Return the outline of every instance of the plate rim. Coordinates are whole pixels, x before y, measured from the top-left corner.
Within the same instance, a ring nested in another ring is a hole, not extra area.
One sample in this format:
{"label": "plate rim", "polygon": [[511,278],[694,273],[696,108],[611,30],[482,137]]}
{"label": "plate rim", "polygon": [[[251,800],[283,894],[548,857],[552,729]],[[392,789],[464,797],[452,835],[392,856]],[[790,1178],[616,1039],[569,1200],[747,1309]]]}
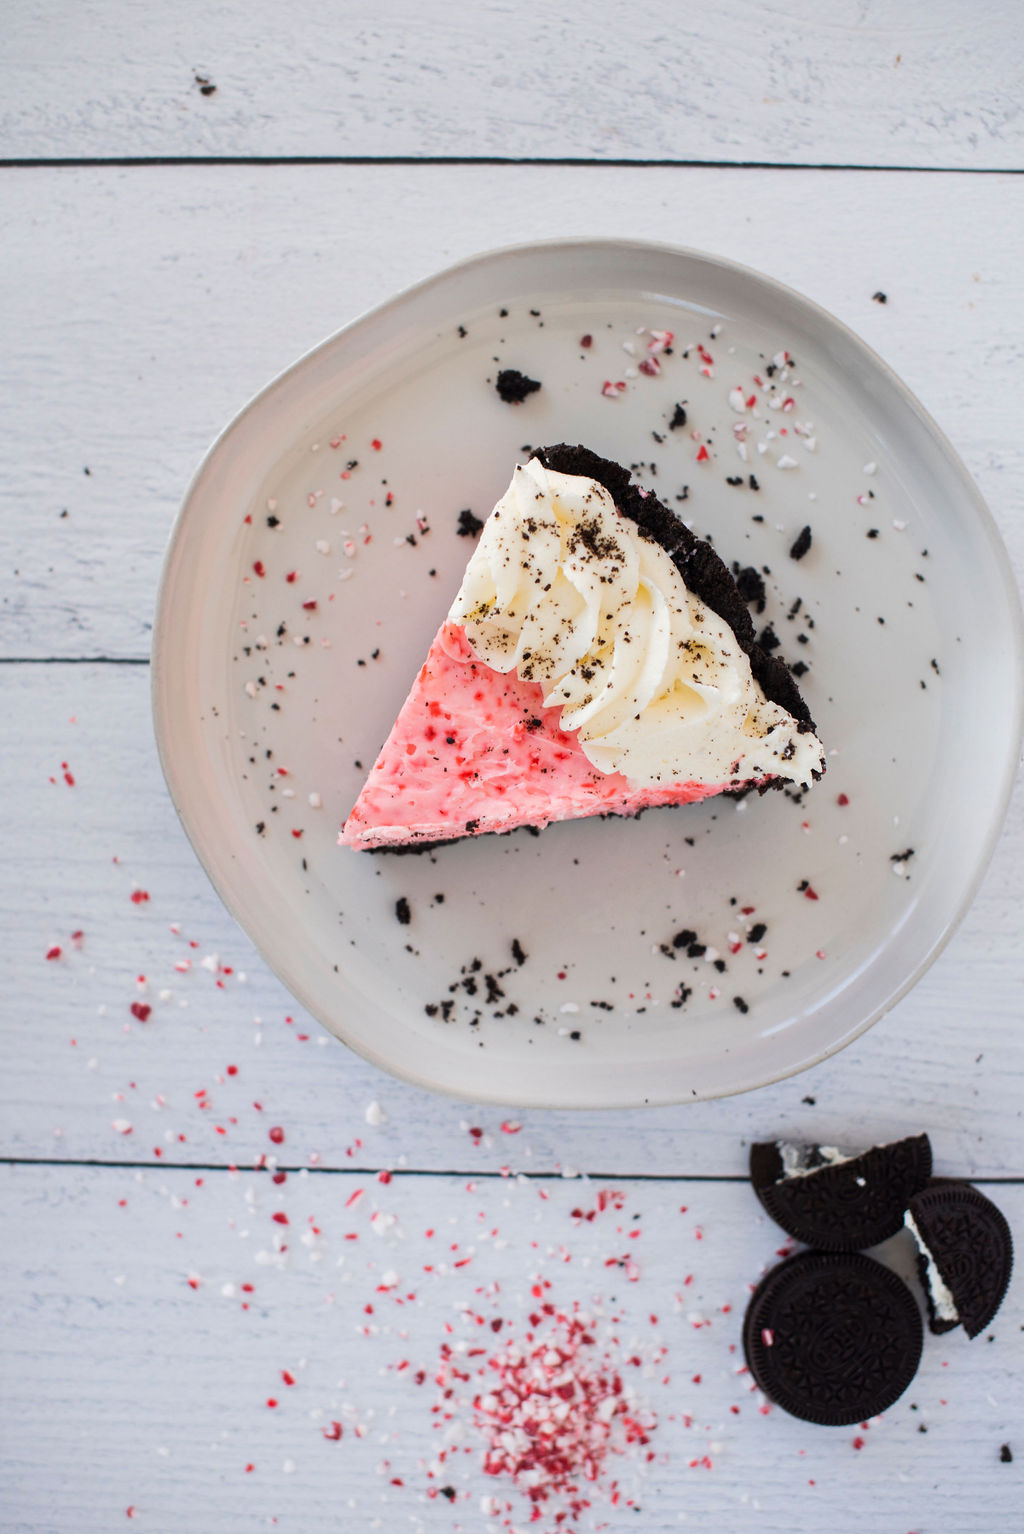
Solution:
{"label": "plate rim", "polygon": [[[583,1111],[668,1106],[735,1096],[767,1087],[809,1070],[846,1048],[882,1018],[920,981],[948,945],[973,903],[1000,839],[1014,788],[1024,734],[1024,609],[1002,535],[978,486],[942,428],[889,364],[843,320],[798,290],[753,267],[696,247],[636,238],[596,238],[580,235],[510,243],[472,253],[406,286],[329,333],[274,376],[244,403],[212,440],[190,478],[168,536],[158,582],[150,655],[150,699],[157,753],[171,802],[193,851],[219,899],[258,951],[260,958],[326,1031],[377,1068],[410,1084],[460,1101],[521,1108]],[[905,406],[924,428],[969,503],[972,515],[996,558],[1013,644],[1008,660],[1018,684],[1009,737],[1015,744],[1003,763],[987,831],[976,853],[974,870],[951,914],[901,984],[839,1039],[812,1051],[806,1058],[755,1081],[720,1089],[675,1089],[667,1095],[606,1098],[585,1102],[478,1090],[470,1092],[434,1079],[374,1050],[367,1039],[353,1037],[312,998],[302,980],[284,960],[273,962],[253,935],[227,880],[220,879],[214,850],[198,825],[192,825],[186,786],[174,763],[168,681],[172,660],[168,599],[177,563],[182,555],[192,504],[209,469],[230,437],[251,413],[320,354],[383,315],[466,270],[537,253],[563,254],[584,249],[597,253],[645,253],[706,265],[778,293],[806,312],[811,320],[834,330],[895,388]]]}

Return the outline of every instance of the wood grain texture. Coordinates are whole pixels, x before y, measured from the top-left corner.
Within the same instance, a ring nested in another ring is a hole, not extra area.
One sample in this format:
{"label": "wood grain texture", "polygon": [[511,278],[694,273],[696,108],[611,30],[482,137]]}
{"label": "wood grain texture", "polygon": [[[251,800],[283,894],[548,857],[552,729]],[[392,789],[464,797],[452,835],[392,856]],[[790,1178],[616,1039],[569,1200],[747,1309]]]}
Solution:
{"label": "wood grain texture", "polygon": [[7,366],[0,389],[8,429],[0,485],[0,656],[146,655],[163,542],[193,468],[214,434],[266,380],[339,325],[428,272],[480,249],[514,241],[579,233],[644,237],[704,247],[767,270],[833,310],[878,349],[937,417],[977,478],[1024,573],[1024,459],[1017,425],[1024,281],[1007,229],[1020,217],[1024,184],[1015,178],[698,170],[436,167],[213,167],[8,173],[9,234],[0,258],[7,297]]}
{"label": "wood grain texture", "polygon": [[[923,1129],[932,1134],[942,1171],[1023,1175],[1024,1044],[1020,1028],[1020,912],[1024,898],[1024,799],[1018,794],[993,866],[959,934],[923,981],[875,1028],[836,1058],[787,1082],[742,1097],[666,1110],[508,1114],[471,1107],[397,1083],[325,1036],[272,977],[208,886],[169,804],[151,740],[147,667],[53,664],[0,666],[0,716],[20,748],[0,764],[0,845],[8,862],[0,912],[7,939],[0,1028],[5,1069],[0,1078],[1,1152],[25,1157],[243,1164],[273,1150],[268,1128],[285,1127],[287,1164],[452,1169],[579,1169],[614,1173],[743,1174],[746,1140],[787,1133],[869,1144]],[[373,1101],[384,1107],[386,1123],[368,1126],[365,1112]],[[152,1007],[148,1020],[131,1016],[132,1004]],[[509,1117],[523,1126],[516,1135],[501,1132]]]}
{"label": "wood grain texture", "polygon": [[[636,1448],[613,1467],[642,1510],[610,1507],[598,1482],[594,1512],[574,1527],[663,1534],[681,1527],[786,1534],[796,1526],[855,1534],[867,1510],[878,1534],[939,1530],[978,1534],[1016,1526],[1024,1387],[1024,1332],[1019,1279],[985,1338],[927,1337],[920,1372],[905,1396],[867,1429],[821,1429],[759,1407],[737,1347],[748,1291],[783,1243],[743,1184],[615,1183],[619,1197],[598,1212],[600,1184],[397,1176],[387,1187],[355,1176],[308,1175],[275,1187],[266,1175],[0,1168],[0,1206],[16,1238],[0,1255],[0,1304],[5,1324],[3,1524],[8,1534],[103,1534],[127,1524],[168,1534],[239,1534],[271,1525],[286,1532],[410,1530],[412,1534],[527,1526],[522,1500],[506,1511],[507,1485],[480,1473],[481,1445],[465,1408],[449,1406],[464,1435],[447,1463],[428,1474],[443,1439],[432,1411],[441,1346],[498,1348],[525,1333],[538,1281],[548,1302],[619,1314],[611,1350],[643,1408],[658,1415],[645,1474]],[[1024,1189],[988,1188],[1017,1228],[1024,1217]],[[901,1236],[881,1254],[909,1277],[909,1254]],[[497,1493],[501,1518],[483,1515],[479,1498]],[[1001,1464],[999,1447],[1008,1441],[1017,1459]],[[342,1423],[341,1440],[324,1439],[331,1422]],[[455,1501],[427,1494],[451,1485]]]}
{"label": "wood grain texture", "polygon": [[926,7],[842,0],[823,9],[800,0],[735,0],[728,12],[655,0],[627,15],[611,0],[598,0],[570,18],[537,0],[489,0],[469,13],[438,0],[356,0],[332,11],[303,0],[291,6],[184,3],[167,12],[144,0],[92,1],[70,8],[54,0],[37,0],[8,19],[6,52],[10,67],[0,126],[1,153],[13,157],[184,155],[265,155],[570,157],[1009,168],[1021,166],[1021,18],[1013,0],[934,0]]}

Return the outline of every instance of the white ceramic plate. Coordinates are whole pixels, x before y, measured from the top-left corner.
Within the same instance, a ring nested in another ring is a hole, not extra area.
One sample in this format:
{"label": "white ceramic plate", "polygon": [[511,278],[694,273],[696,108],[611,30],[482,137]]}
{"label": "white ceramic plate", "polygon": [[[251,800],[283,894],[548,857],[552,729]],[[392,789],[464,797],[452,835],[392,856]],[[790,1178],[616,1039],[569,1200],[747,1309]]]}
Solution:
{"label": "white ceramic plate", "polygon": [[[1021,735],[1021,618],[1003,547],[979,495],[944,437],[889,369],[839,322],[792,291],[745,268],[692,251],[628,242],[579,240],[494,251],[441,273],[346,327],[270,384],[218,439],[190,487],[166,556],[154,645],[154,710],[164,773],[186,829],[217,890],[280,977],[330,1031],[382,1067],[418,1083],[486,1102],[571,1106],[658,1104],[739,1092],[808,1067],[849,1043],[906,991],[937,954],[971,901],[1002,822]],[[830,754],[827,778],[799,803],[781,794],[651,812],[639,821],[589,821],[471,841],[412,858],[338,848],[335,837],[457,587],[472,544],[455,532],[459,510],[487,514],[526,446],[576,440],[629,465],[728,559],[769,569],[767,611],[787,658],[810,666],[801,683]],[[499,367],[520,368],[544,386],[519,407],[502,403],[492,384]],[[676,333],[657,377],[640,371],[654,329]],[[671,946],[683,928],[717,951],[726,968]],[[787,552],[805,523],[813,529],[812,551],[798,564]],[[736,387],[759,404],[738,414],[728,398]],[[784,349],[796,360],[767,376],[771,357]],[[616,399],[601,392],[606,380],[627,385]],[[754,379],[775,383],[776,410]],[[686,428],[666,424],[685,400]],[[486,1001],[488,973],[505,993]]]}

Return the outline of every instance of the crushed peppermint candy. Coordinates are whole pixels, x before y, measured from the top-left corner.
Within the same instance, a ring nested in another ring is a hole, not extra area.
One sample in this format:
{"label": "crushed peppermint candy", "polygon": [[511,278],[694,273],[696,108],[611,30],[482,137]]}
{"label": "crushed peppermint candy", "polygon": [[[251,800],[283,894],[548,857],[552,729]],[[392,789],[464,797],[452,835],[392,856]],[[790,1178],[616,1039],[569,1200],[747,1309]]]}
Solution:
{"label": "crushed peppermint candy", "polygon": [[657,1426],[657,1414],[640,1400],[629,1377],[649,1362],[637,1351],[623,1353],[615,1338],[615,1317],[606,1317],[598,1304],[585,1311],[577,1304],[561,1307],[540,1298],[521,1336],[510,1335],[511,1321],[498,1317],[490,1324],[501,1338],[500,1346],[462,1351],[445,1341],[435,1381],[439,1391],[435,1419],[466,1416],[483,1443],[483,1472],[516,1492],[529,1506],[531,1523],[546,1517],[552,1527],[577,1520],[591,1507],[596,1493],[616,1505],[634,1505],[631,1498],[622,1496],[615,1474],[617,1460],[632,1452],[649,1462],[655,1455],[648,1447]]}

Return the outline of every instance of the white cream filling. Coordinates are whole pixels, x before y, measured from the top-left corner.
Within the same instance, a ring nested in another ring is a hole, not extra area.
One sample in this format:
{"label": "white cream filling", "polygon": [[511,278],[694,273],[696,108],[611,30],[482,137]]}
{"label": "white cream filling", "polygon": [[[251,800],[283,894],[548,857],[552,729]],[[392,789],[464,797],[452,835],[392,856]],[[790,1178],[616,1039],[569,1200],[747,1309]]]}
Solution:
{"label": "white cream filling", "polygon": [[929,1291],[934,1312],[938,1319],[958,1322],[959,1313],[952,1293],[941,1276],[930,1249],[917,1226],[911,1213],[907,1211],[904,1216],[905,1226],[909,1229],[926,1264],[925,1280]]}
{"label": "white cream filling", "polygon": [[833,1146],[798,1144],[783,1142],[775,1142],[782,1162],[783,1176],[782,1180],[809,1176],[828,1167],[843,1164],[860,1156],[863,1152],[843,1149]]}
{"label": "white cream filling", "polygon": [[609,493],[592,479],[550,472],[536,459],[516,468],[511,484],[487,521],[448,617],[462,625],[476,657],[493,669],[540,683],[545,707],[561,707],[561,728],[576,732],[584,754],[602,773],[622,772],[633,785],[648,786],[688,781],[710,784],[774,776],[805,784],[824,769],[824,752],[813,732],[802,732],[792,715],[767,699],[751,674],[749,662],[729,626],[687,589],[670,555],[617,511]]}

